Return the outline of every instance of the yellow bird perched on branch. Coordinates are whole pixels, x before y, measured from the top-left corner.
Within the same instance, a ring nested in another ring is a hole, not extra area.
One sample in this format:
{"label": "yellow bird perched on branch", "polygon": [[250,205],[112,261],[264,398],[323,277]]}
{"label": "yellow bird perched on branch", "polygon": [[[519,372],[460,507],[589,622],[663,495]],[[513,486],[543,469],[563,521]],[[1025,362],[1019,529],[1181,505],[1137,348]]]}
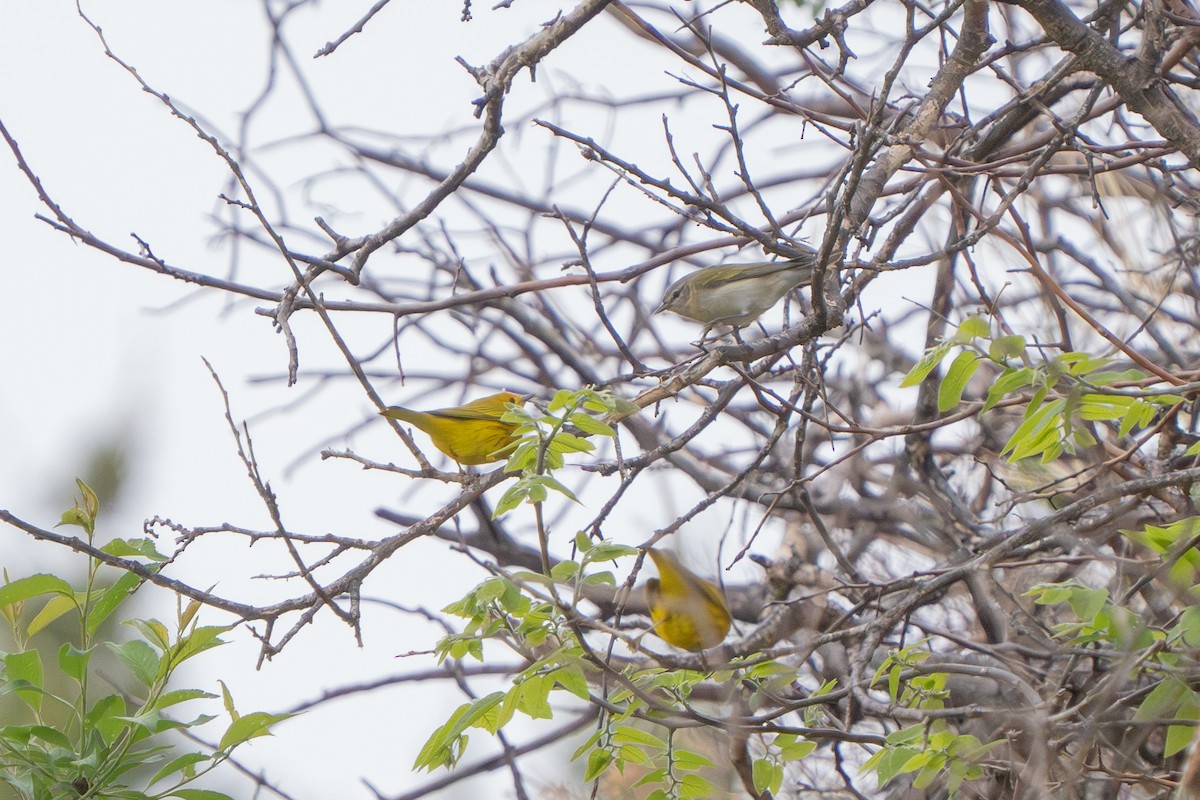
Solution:
{"label": "yellow bird perched on branch", "polygon": [[730,629],[732,620],[731,614],[719,587],[715,584],[699,577],[686,569],[672,553],[649,548],[648,553],[658,569],[659,578],[648,580],[646,586],[647,602],[654,631],[658,636],[674,646],[691,651],[703,650],[721,644]]}
{"label": "yellow bird perched on branch", "polygon": [[476,465],[502,460],[507,456],[506,448],[518,440],[514,435],[517,424],[500,420],[511,406],[521,406],[528,397],[509,392],[499,393],[478,399],[461,406],[424,411],[418,411],[394,405],[379,413],[384,416],[410,423],[428,434],[435,447],[461,465]]}

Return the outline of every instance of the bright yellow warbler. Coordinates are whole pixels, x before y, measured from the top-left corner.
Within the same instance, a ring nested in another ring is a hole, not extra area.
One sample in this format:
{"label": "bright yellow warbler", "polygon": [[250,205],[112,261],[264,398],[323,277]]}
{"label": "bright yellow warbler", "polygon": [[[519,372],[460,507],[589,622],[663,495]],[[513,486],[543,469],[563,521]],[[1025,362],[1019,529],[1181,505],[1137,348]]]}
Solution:
{"label": "bright yellow warbler", "polygon": [[462,465],[476,465],[502,460],[508,453],[498,453],[515,441],[514,432],[518,425],[500,420],[510,404],[521,405],[525,398],[512,392],[502,392],[475,400],[462,406],[424,411],[418,411],[398,406],[388,407],[381,415],[407,422],[426,432],[439,450]]}
{"label": "bright yellow warbler", "polygon": [[668,552],[649,549],[648,553],[656,565],[660,578],[648,580],[646,586],[647,600],[654,631],[658,636],[674,646],[691,651],[698,651],[712,647],[722,642],[730,629],[732,618],[725,600],[718,586],[697,576],[685,568],[674,555]]}

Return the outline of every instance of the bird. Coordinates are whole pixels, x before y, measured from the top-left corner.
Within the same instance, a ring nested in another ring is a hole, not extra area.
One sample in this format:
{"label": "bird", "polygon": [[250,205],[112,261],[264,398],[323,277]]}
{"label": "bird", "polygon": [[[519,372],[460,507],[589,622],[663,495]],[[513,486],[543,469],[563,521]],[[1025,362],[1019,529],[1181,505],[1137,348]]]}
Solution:
{"label": "bird", "polygon": [[700,651],[720,644],[728,633],[732,622],[731,614],[721,591],[717,585],[694,574],[684,567],[673,553],[652,548],[647,551],[659,571],[659,578],[647,580],[646,596],[654,633],[670,644],[689,651]]}
{"label": "bird", "polygon": [[700,269],[678,279],[668,287],[661,303],[653,313],[668,311],[705,324],[705,333],[716,325],[745,326],[774,305],[791,289],[811,282],[816,260],[815,251],[788,260],[719,265]]}
{"label": "bird", "polygon": [[528,397],[505,391],[474,400],[464,405],[427,411],[418,411],[399,406],[390,406],[380,413],[386,417],[410,423],[428,434],[435,447],[461,465],[477,465],[503,460],[510,446],[520,439],[514,434],[519,424],[501,420],[502,415],[509,411],[509,406],[521,406]]}

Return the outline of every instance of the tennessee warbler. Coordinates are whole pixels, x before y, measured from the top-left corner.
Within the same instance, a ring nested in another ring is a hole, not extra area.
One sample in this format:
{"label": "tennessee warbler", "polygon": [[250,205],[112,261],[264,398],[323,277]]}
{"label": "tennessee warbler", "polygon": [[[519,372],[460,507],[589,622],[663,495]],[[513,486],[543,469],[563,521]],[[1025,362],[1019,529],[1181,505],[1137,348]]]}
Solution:
{"label": "tennessee warbler", "polygon": [[817,254],[810,253],[789,260],[719,265],[700,269],[678,279],[666,290],[662,302],[654,313],[669,311],[705,324],[705,331],[722,324],[738,327],[748,324],[774,305],[791,289],[811,282]]}

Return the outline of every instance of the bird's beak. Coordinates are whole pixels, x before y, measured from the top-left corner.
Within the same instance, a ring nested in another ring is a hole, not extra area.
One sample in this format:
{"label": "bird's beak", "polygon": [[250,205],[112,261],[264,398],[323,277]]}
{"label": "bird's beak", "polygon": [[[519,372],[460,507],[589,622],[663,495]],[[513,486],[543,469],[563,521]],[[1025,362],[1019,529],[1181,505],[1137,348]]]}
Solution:
{"label": "bird's beak", "polygon": [[652,315],[660,313],[666,310],[666,303],[665,301],[652,311]]}

